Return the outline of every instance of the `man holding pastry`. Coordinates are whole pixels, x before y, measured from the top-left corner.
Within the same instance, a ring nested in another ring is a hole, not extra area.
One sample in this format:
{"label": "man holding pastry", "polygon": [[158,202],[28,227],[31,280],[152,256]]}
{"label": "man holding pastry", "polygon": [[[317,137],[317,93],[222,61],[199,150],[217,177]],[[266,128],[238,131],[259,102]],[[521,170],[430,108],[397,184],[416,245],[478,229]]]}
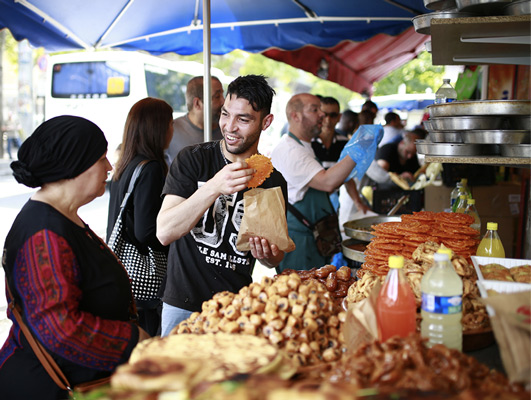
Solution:
{"label": "man holding pastry", "polygon": [[[239,251],[235,245],[244,211],[243,195],[257,170],[249,166],[245,160],[258,153],[258,144],[261,133],[269,127],[274,118],[270,111],[274,92],[263,76],[249,75],[236,78],[229,86],[227,94],[221,113],[220,123],[223,139],[187,147],[179,153],[172,164],[163,190],[164,200],[157,219],[157,236],[163,245],[170,245],[167,278],[163,299],[162,324],[162,336],[166,336],[180,322],[186,319],[195,311],[200,311],[203,302],[210,299],[215,293],[227,290],[235,293],[252,282],[251,274],[256,259],[266,266],[274,267],[283,259],[284,253],[275,245],[260,237],[249,238],[250,251]],[[287,199],[287,185],[279,171],[273,171],[260,186],[264,188],[281,187]]]}

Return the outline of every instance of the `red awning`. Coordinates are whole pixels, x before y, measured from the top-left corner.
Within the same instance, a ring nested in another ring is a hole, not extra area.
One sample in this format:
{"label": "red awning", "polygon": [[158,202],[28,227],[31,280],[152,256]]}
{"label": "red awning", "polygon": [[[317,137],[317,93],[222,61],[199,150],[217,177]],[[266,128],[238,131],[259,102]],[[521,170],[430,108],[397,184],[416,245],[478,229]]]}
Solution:
{"label": "red awning", "polygon": [[390,72],[416,57],[418,53],[424,50],[424,44],[431,36],[418,34],[412,27],[397,36],[391,36],[384,34],[379,34],[364,42],[357,42],[345,41],[331,48],[319,48],[309,45],[294,51],[285,51],[273,49],[261,53],[270,58],[283,62],[339,84],[358,93],[372,93],[372,84],[386,76]]}

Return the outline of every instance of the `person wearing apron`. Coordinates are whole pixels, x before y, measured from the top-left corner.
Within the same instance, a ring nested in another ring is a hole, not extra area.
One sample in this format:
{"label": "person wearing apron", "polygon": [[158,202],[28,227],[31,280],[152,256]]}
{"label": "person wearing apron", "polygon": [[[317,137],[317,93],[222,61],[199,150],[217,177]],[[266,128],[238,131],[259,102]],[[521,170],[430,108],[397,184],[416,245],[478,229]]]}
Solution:
{"label": "person wearing apron", "polygon": [[[279,143],[273,150],[271,154],[272,163],[277,170],[281,172],[288,184],[288,200],[296,208],[313,224],[323,217],[334,212],[329,199],[329,193],[339,187],[345,180],[356,164],[350,157],[346,157],[333,166],[326,170],[316,158],[311,145],[311,139],[320,135],[324,114],[321,110],[319,98],[307,93],[294,95],[288,102],[286,110],[289,126],[289,133],[282,136]],[[277,273],[287,269],[308,270],[315,267],[319,268],[330,261],[330,257],[324,257],[319,254],[313,233],[298,220],[292,213],[288,211],[287,218],[289,235],[296,244],[296,248],[293,252],[287,253],[277,269]]]}

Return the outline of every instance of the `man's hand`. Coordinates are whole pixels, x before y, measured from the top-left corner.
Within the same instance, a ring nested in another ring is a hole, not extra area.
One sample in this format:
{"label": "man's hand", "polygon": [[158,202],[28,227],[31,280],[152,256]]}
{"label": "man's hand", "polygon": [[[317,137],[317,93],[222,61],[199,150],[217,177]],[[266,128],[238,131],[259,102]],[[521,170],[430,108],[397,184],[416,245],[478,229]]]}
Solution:
{"label": "man's hand", "polygon": [[277,266],[282,260],[284,256],[284,252],[279,249],[277,245],[274,244],[270,245],[268,240],[258,237],[250,237],[249,240],[250,248],[252,256],[266,266],[270,268]]}
{"label": "man's hand", "polygon": [[412,173],[406,171],[401,173],[400,176],[401,177],[406,180],[410,182],[413,182],[415,180]]}
{"label": "man's hand", "polygon": [[222,194],[229,195],[245,189],[252,176],[255,171],[253,168],[247,168],[247,164],[244,162],[234,162],[227,165],[220,170],[216,174],[208,183],[217,187],[217,191]]}

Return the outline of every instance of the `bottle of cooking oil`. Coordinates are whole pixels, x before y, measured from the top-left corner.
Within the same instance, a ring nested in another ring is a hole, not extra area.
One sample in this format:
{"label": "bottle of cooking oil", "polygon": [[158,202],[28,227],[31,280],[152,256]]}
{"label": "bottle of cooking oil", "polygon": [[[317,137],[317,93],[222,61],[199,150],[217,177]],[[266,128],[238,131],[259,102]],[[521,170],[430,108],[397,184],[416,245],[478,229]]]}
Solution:
{"label": "bottle of cooking oil", "polygon": [[466,209],[467,205],[467,200],[468,198],[466,194],[461,194],[457,203],[455,211],[457,213],[464,213]]}
{"label": "bottle of cooking oil", "polygon": [[465,210],[465,214],[471,215],[474,219],[474,222],[469,226],[478,231],[478,237],[481,231],[481,221],[475,205],[475,199],[470,198],[468,199],[467,200],[467,205]]}
{"label": "bottle of cooking oil", "polygon": [[434,255],[434,264],[424,275],[421,281],[422,303],[421,313],[422,317],[421,328],[421,335],[428,339],[428,345],[441,344],[453,349],[462,350],[462,305],[463,283],[450,261],[452,252],[448,249],[440,249]]}
{"label": "bottle of cooking oil", "polygon": [[487,231],[483,238],[478,246],[476,254],[477,256],[505,258],[505,253],[503,245],[497,231],[498,227],[498,224],[494,222],[487,222]]}

